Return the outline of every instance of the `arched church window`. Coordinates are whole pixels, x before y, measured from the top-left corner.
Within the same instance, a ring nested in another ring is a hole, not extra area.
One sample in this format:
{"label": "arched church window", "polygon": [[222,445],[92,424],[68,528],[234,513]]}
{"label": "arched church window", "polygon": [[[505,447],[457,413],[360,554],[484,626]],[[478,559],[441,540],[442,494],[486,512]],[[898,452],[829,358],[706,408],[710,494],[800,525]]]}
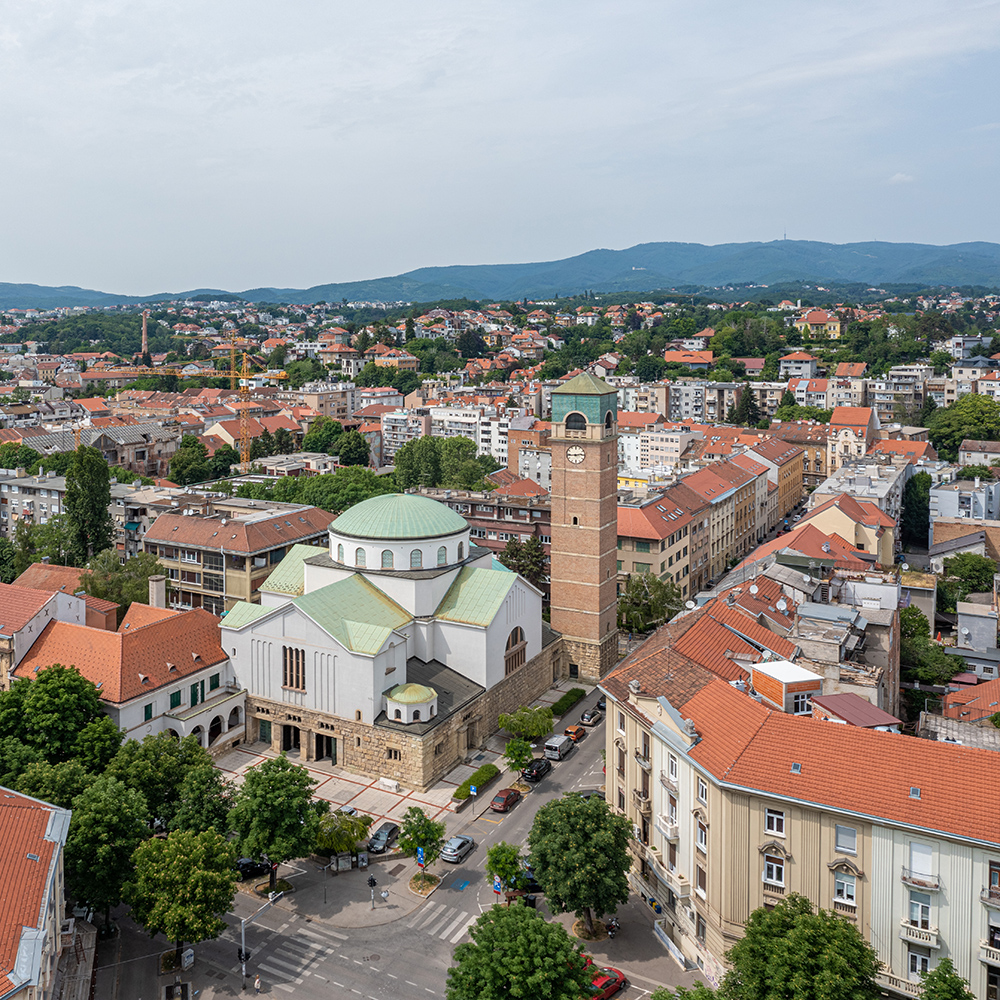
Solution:
{"label": "arched church window", "polygon": [[505,650],[505,676],[512,673],[525,663],[526,657],[526,644],[525,635],[522,628],[518,626],[511,631],[508,637]]}
{"label": "arched church window", "polygon": [[458,560],[461,561],[464,557],[464,544],[461,542],[459,542],[458,547]]}
{"label": "arched church window", "polygon": [[422,569],[422,550],[418,549],[413,549],[410,554],[410,569]]}
{"label": "arched church window", "polygon": [[382,551],[381,558],[381,567],[384,569],[393,569],[393,551],[387,549]]}
{"label": "arched church window", "polygon": [[447,560],[447,552],[446,547],[442,545],[439,548],[437,552],[437,565],[442,566],[446,564]]}
{"label": "arched church window", "polygon": [[339,543],[337,550],[337,560],[342,563],[344,562],[344,557],[345,553],[343,544]]}
{"label": "arched church window", "polygon": [[357,547],[355,555],[355,565],[359,568],[366,568],[366,550],[361,547]]}
{"label": "arched church window", "polygon": [[576,431],[582,431],[586,429],[587,423],[586,419],[580,412],[573,412],[566,415],[565,426],[567,430]]}

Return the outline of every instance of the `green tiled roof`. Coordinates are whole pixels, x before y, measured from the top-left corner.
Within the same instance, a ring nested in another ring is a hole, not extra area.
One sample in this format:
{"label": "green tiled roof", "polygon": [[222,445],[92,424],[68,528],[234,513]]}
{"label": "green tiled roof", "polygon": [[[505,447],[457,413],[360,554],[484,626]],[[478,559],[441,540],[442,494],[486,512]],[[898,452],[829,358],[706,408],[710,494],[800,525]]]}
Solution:
{"label": "green tiled roof", "polygon": [[221,627],[226,628],[239,629],[252,622],[274,609],[255,604],[240,601],[222,618]]}
{"label": "green tiled roof", "polygon": [[352,576],[296,598],[292,602],[344,647],[360,653],[373,654],[378,651],[394,629],[404,625],[412,619],[406,611],[357,573]]}
{"label": "green tiled roof", "polygon": [[304,592],[304,560],[322,553],[324,549],[311,545],[297,544],[289,548],[282,560],[269,575],[259,589],[263,591],[298,596]]}
{"label": "green tiled roof", "polygon": [[450,535],[468,528],[464,518],[447,506],[431,498],[414,494],[385,494],[370,498],[349,508],[332,523],[331,529],[334,533],[360,539],[396,540],[419,539]]}
{"label": "green tiled roof", "polygon": [[495,556],[491,558],[491,568],[498,571],[507,572],[514,572],[500,562]]}
{"label": "green tiled roof", "polygon": [[553,390],[553,394],[597,395],[617,394],[616,389],[600,379],[590,374],[584,372],[567,381]]}
{"label": "green tiled roof", "polygon": [[516,579],[516,575],[506,570],[465,567],[461,571],[443,599],[436,612],[437,618],[487,627],[493,620]]}

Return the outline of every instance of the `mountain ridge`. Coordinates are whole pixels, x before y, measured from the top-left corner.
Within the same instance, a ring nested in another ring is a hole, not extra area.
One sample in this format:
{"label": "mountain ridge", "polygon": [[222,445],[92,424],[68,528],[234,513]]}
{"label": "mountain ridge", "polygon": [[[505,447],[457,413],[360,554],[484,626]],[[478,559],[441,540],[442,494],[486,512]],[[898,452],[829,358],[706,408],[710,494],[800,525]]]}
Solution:
{"label": "mountain ridge", "polygon": [[873,242],[840,244],[799,240],[713,244],[658,242],[640,244],[621,250],[601,248],[558,260],[517,263],[427,266],[397,275],[359,281],[321,284],[306,288],[257,287],[238,292],[204,288],[142,296],[121,295],[73,286],[48,286],[0,282],[0,309],[133,304],[208,295],[258,302],[301,303],[321,301],[428,301],[457,298],[509,300],[573,295],[589,290],[602,293],[643,291],[693,285],[709,288],[732,284],[773,284],[798,281],[880,284],[967,285],[1000,286],[1000,244],[980,240],[949,245]]}

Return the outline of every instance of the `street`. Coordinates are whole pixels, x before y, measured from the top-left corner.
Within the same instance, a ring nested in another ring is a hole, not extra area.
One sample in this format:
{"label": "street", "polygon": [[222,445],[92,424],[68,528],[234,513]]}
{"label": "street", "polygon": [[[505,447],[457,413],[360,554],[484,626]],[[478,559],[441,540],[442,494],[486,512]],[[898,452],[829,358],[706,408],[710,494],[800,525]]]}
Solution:
{"label": "street", "polygon": [[[254,975],[261,975],[261,995],[289,994],[309,1000],[329,997],[331,986],[374,1000],[444,996],[446,975],[455,945],[468,938],[469,926],[498,899],[484,870],[487,849],[499,840],[525,845],[536,809],[568,791],[602,787],[603,718],[563,761],[553,762],[553,769],[505,815],[489,812],[488,803],[497,790],[514,781],[507,771],[462,813],[447,815],[447,835],[466,832],[475,838],[477,848],[457,866],[438,861],[432,869],[443,881],[426,901],[408,890],[408,880],[418,869],[410,859],[394,855],[372,864],[368,872],[357,870],[333,875],[306,861],[283,866],[279,874],[297,887],[245,926],[249,955],[245,992],[252,995]],[[597,965],[611,965],[624,971],[633,985],[617,995],[624,1000],[638,1000],[660,984],[690,985],[696,976],[682,972],[652,935],[649,909],[631,900],[618,914],[623,928],[614,941],[603,940],[587,948]],[[120,936],[99,946],[96,997],[100,1000],[153,1000],[161,997],[174,976],[156,977],[156,956],[172,946],[161,938],[152,939],[123,916]],[[227,919],[227,930],[217,939],[195,945],[195,967],[180,977],[200,1000],[245,995],[239,961],[240,925],[267,901],[241,890]],[[369,873],[377,878],[375,910],[366,880]],[[597,701],[595,690],[579,706],[580,713]],[[565,914],[554,918],[568,927],[575,917]],[[574,710],[562,722],[569,725],[580,717]],[[542,895],[538,900],[539,912],[549,918]]]}

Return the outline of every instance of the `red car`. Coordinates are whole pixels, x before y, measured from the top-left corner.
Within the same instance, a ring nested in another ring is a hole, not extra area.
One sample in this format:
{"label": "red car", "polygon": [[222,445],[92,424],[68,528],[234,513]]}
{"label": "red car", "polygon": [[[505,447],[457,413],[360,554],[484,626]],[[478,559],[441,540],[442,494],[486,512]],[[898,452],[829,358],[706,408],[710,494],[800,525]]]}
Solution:
{"label": "red car", "polygon": [[592,992],[589,996],[594,1000],[606,1000],[630,985],[627,978],[621,971],[611,967],[596,969],[592,983]]}
{"label": "red car", "polygon": [[511,788],[506,788],[499,791],[494,797],[490,803],[490,810],[497,812],[507,812],[521,798],[521,794],[517,789]]}

